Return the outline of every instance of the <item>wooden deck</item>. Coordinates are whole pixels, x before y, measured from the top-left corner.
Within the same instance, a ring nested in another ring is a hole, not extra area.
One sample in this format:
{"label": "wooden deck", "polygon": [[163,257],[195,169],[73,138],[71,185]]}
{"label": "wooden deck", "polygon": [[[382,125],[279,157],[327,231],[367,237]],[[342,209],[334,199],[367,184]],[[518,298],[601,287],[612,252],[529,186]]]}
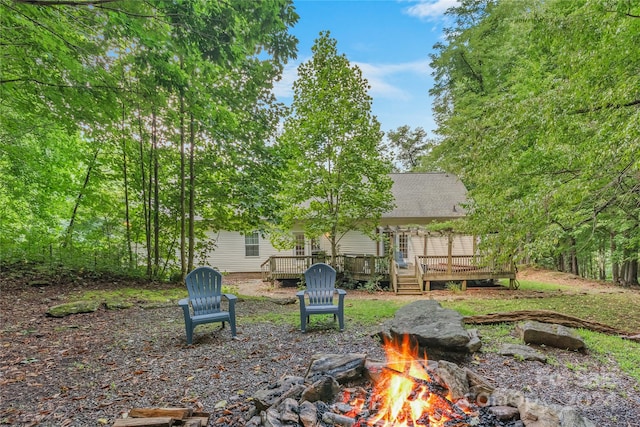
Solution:
{"label": "wooden deck", "polygon": [[[386,257],[380,257],[368,255],[338,255],[336,258],[336,266],[334,266],[339,273],[348,274],[351,279],[365,281],[380,275],[384,280],[388,280],[388,261]],[[262,280],[273,282],[274,280],[295,279],[300,279],[306,269],[316,262],[328,262],[329,260],[323,257],[321,258],[314,256],[272,256],[261,265]]]}
{"label": "wooden deck", "polygon": [[510,279],[510,288],[513,288],[515,283],[515,269],[512,263],[507,263],[500,265],[485,262],[484,256],[477,255],[475,256],[420,256],[416,257],[417,263],[420,267],[421,276],[424,283],[424,291],[430,291],[430,282],[439,281],[458,281],[462,282],[462,290],[466,289],[467,281],[474,280]]}
{"label": "wooden deck", "polygon": [[[503,265],[493,265],[486,263],[483,256],[417,256],[414,263],[410,263],[408,268],[400,270],[395,262],[390,263],[388,258],[369,255],[345,255],[336,256],[336,270],[354,280],[366,281],[372,279],[377,279],[383,281],[389,281],[391,287],[395,293],[421,293],[431,291],[431,282],[461,282],[461,288],[465,291],[468,281],[477,280],[510,279],[510,289],[515,285],[515,268],[510,262]],[[307,268],[316,262],[327,262],[327,259],[309,256],[272,256],[261,265],[262,281],[270,281],[290,279],[300,279]]]}

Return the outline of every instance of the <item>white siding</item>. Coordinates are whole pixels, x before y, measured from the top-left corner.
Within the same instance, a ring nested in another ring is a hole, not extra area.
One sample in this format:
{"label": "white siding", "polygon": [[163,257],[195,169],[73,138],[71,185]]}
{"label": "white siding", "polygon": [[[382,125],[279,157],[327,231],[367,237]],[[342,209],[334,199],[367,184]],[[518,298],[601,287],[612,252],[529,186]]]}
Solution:
{"label": "white siding", "polygon": [[448,238],[445,236],[427,236],[427,247],[426,256],[444,256],[448,255]]}
{"label": "white siding", "polygon": [[453,240],[452,251],[452,255],[474,255],[474,240],[473,236],[467,235],[456,235]]}
{"label": "white siding", "polygon": [[279,251],[273,247],[268,239],[259,238],[259,256],[255,257],[247,257],[245,254],[245,236],[237,232],[221,231],[217,233],[208,233],[208,237],[217,243],[214,251],[207,252],[205,264],[218,269],[222,272],[260,272],[260,265],[272,255],[288,256],[293,255],[293,249],[289,249],[284,251]]}
{"label": "white siding", "polygon": [[415,263],[415,257],[424,254],[424,238],[425,237],[413,234],[410,237],[408,244],[408,256],[407,261],[410,263]]}
{"label": "white siding", "polygon": [[[344,237],[338,242],[338,253],[343,254],[365,254],[376,255],[376,242],[371,239],[362,233],[350,231],[346,233]],[[330,242],[324,237],[327,247],[327,253],[330,253]]]}
{"label": "white siding", "polygon": [[[473,251],[474,247],[473,243],[474,239],[473,236],[467,235],[454,235],[452,241],[452,256],[469,255],[473,255]],[[444,256],[448,255],[448,236],[427,236],[427,256]]]}
{"label": "white siding", "polygon": [[[208,238],[216,242],[215,250],[207,252],[204,264],[218,269],[222,272],[260,272],[262,263],[266,261],[270,256],[294,256],[294,248],[280,251],[273,247],[268,239],[260,237],[259,242],[259,257],[246,257],[245,252],[245,236],[237,232],[221,231],[217,233],[208,233]],[[377,242],[358,232],[348,232],[339,243],[339,254],[378,254]],[[448,252],[448,238],[444,236],[429,236],[427,240],[427,255],[441,255],[446,256]],[[454,236],[452,249],[454,255],[473,255],[473,236]],[[408,254],[407,261],[411,263],[415,262],[415,256],[424,254],[424,236],[412,234],[408,242]],[[319,241],[320,249],[330,254],[330,244],[326,237],[321,237]],[[306,255],[310,255],[310,241],[307,240],[305,251]]]}

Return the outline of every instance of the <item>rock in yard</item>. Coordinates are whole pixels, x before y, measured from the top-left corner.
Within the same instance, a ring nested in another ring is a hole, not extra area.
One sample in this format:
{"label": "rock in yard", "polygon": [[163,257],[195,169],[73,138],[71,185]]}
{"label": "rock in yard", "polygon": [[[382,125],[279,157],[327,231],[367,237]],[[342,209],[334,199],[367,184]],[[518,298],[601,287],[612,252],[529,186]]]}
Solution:
{"label": "rock in yard", "polygon": [[535,350],[530,347],[525,345],[509,344],[503,344],[499,350],[498,353],[502,355],[513,355],[516,359],[532,361],[538,361],[544,363],[546,362],[547,358],[545,355]]}
{"label": "rock in yard", "polygon": [[96,301],[75,301],[77,302],[72,302],[58,305],[50,307],[46,313],[48,316],[61,318],[73,314],[94,312],[97,311],[100,306],[100,302]]}
{"label": "rock in yard", "polygon": [[580,337],[571,329],[561,325],[530,321],[523,324],[518,325],[517,329],[521,337],[525,343],[551,346],[562,349],[573,350],[581,350],[585,348],[585,344],[582,338]]}
{"label": "rock in yard", "polygon": [[419,343],[420,347],[426,349],[428,354],[432,351],[446,353],[461,353],[465,354],[479,347],[477,343],[470,347],[471,338],[468,331],[464,328],[463,317],[456,311],[443,308],[436,300],[419,300],[398,309],[394,318],[386,323],[384,329],[379,333],[383,337],[396,339],[408,334]]}

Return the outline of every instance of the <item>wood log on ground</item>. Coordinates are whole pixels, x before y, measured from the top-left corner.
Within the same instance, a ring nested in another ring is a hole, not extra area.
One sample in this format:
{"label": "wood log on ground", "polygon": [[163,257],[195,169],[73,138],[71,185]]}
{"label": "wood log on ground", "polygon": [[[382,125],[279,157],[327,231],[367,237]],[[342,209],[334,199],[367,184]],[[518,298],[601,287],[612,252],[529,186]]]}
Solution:
{"label": "wood log on ground", "polygon": [[612,335],[616,335],[622,338],[637,341],[637,334],[631,334],[627,331],[622,330],[597,322],[586,320],[576,317],[548,310],[518,310],[520,311],[492,313],[484,315],[467,316],[463,317],[464,323],[471,324],[493,324],[500,323],[517,322],[530,320],[561,325],[574,328],[581,328]]}
{"label": "wood log on ground", "polygon": [[116,419],[112,427],[172,427],[174,424],[174,419],[170,417],[152,417],[148,418],[134,418]]}
{"label": "wood log on ground", "polygon": [[192,426],[207,426],[209,422],[210,415],[207,413],[194,413],[192,416],[188,417],[183,420],[184,422],[185,427]]}
{"label": "wood log on ground", "polygon": [[134,408],[129,411],[128,416],[132,418],[165,417],[169,417],[180,420],[192,416],[192,410],[188,408],[153,408]]}

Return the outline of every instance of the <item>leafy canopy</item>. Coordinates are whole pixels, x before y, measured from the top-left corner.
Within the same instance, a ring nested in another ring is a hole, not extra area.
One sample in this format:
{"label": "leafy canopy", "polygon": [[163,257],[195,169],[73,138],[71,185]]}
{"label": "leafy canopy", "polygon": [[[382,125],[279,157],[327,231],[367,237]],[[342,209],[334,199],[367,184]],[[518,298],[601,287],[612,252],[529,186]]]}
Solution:
{"label": "leafy canopy", "polygon": [[372,100],[368,93],[369,86],[358,67],[351,65],[345,55],[338,54],[336,41],[330,37],[329,32],[322,32],[312,48],[313,58],[299,66],[290,113],[285,122],[283,132],[277,143],[286,160],[283,178],[284,231],[298,224],[310,238],[326,234],[332,245],[332,255],[336,254],[338,241],[350,230],[372,233],[382,214],[392,207],[391,182],[390,178],[391,162],[382,143],[382,134],[379,123],[371,111]]}

